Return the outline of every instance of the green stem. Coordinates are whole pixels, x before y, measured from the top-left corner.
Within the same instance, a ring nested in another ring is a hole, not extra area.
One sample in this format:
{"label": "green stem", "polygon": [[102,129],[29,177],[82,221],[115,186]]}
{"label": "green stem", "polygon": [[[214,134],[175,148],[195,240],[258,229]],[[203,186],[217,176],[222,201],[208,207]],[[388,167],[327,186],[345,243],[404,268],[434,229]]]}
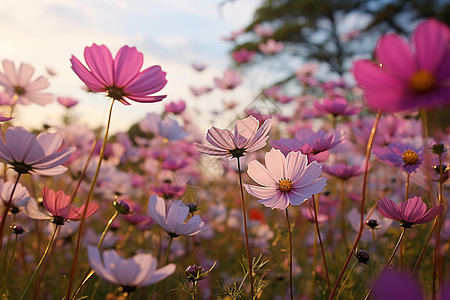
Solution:
{"label": "green stem", "polygon": [[111,120],[113,105],[115,100],[112,99],[109,111],[108,117],[107,124],[101,150],[100,151],[98,164],[96,169],[86,201],[84,210],[83,211],[80,223],[77,240],[75,253],[74,258],[72,265],[69,283],[66,296],[66,299],[71,299],[72,287],[75,277],[78,257],[79,255],[79,250],[81,245],[81,241],[86,217],[87,210],[94,191],[95,186],[98,176],[102,162],[105,149],[108,137]]}
{"label": "green stem", "polygon": [[[399,268],[401,268],[403,264],[403,257],[404,247],[403,243],[400,244],[399,257]],[[405,204],[408,199],[408,193],[409,187],[410,175],[408,172],[407,174],[405,188]]]}
{"label": "green stem", "polygon": [[55,239],[57,231],[59,227],[59,225],[55,224],[55,227],[52,233],[51,237],[47,246],[42,257],[37,266],[22,295],[20,298],[20,300],[24,299],[25,296],[32,283],[37,275],[40,268],[50,249]]}
{"label": "green stem", "polygon": [[14,259],[14,257],[16,249],[18,237],[18,234],[16,234],[15,238],[12,253],[9,262],[7,266],[6,272],[4,276],[0,285],[0,289],[3,285],[3,284],[7,282],[10,270],[11,270]]}
{"label": "green stem", "polygon": [[[170,254],[170,250],[173,239],[173,238],[171,235],[169,242],[166,252],[163,264],[163,266],[167,265],[168,259]],[[154,284],[150,293],[147,299],[149,300],[152,299],[153,296],[156,290],[158,285],[159,285],[159,281],[158,283]]]}
{"label": "green stem", "polygon": [[340,289],[336,298],[336,300],[338,300],[340,296],[340,295],[344,288],[346,283],[348,280],[350,276],[355,268],[359,263],[359,261],[357,261],[353,266],[349,272],[344,280],[344,281]]}
{"label": "green stem", "polygon": [[371,294],[376,285],[381,277],[381,276],[383,273],[389,266],[392,261],[392,260],[395,255],[395,254],[401,243],[403,238],[406,231],[406,228],[403,228],[403,229],[400,236],[398,241],[387,263],[372,286],[368,293],[364,299],[365,300],[367,300]]}
{"label": "green stem", "polygon": [[286,207],[285,211],[289,237],[289,281],[290,295],[290,299],[293,300],[293,283],[292,264],[293,255],[292,244],[291,225],[289,218],[288,209],[288,207]]}
{"label": "green stem", "polygon": [[314,216],[315,224],[317,232],[319,243],[321,250],[322,257],[323,261],[326,278],[329,292],[331,291],[331,289],[328,271],[326,259],[322,241],[319,227],[317,215],[317,211],[315,202],[315,198],[313,194],[312,197],[312,199],[314,211]]}
{"label": "green stem", "polygon": [[366,153],[364,169],[364,175],[362,187],[361,201],[360,216],[360,228],[352,247],[349,252],[346,260],[342,268],[338,278],[329,297],[329,300],[332,299],[349,263],[352,256],[355,250],[362,235],[364,228],[364,208],[366,196],[367,183],[370,157],[374,140],[379,121],[381,117],[381,110],[379,110],[376,117],[374,124],[371,131],[366,150]]}
{"label": "green stem", "polygon": [[244,224],[244,228],[245,240],[247,256],[248,264],[249,272],[248,270],[250,283],[251,293],[251,299],[253,300],[254,298],[253,277],[252,259],[251,259],[249,246],[248,237],[247,216],[246,211],[245,200],[243,190],[243,186],[241,172],[240,162],[240,158],[238,156],[237,158],[238,174],[240,186],[240,191],[242,208]]}

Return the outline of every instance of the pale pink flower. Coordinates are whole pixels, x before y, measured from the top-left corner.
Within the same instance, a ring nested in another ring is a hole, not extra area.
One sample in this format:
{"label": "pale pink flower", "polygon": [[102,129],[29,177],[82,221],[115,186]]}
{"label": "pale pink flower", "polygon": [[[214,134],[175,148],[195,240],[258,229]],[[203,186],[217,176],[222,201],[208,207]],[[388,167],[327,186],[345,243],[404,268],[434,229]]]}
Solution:
{"label": "pale pink flower", "polygon": [[[13,205],[13,209],[19,206],[23,206],[27,203],[30,198],[29,192],[28,192],[27,188],[23,186],[19,183],[15,184],[14,182],[8,181],[4,182],[3,180],[0,180],[0,208],[2,209],[7,206],[10,198],[11,198],[11,204]],[[11,195],[14,188],[14,193],[12,199]]]}
{"label": "pale pink flower", "polygon": [[211,87],[204,86],[202,87],[196,87],[190,86],[189,88],[192,94],[197,97],[210,92],[213,90]]}
{"label": "pale pink flower", "polygon": [[343,97],[337,97],[333,99],[325,98],[321,102],[317,101],[314,102],[314,106],[318,112],[326,114],[331,114],[335,116],[349,116],[357,114],[362,110],[358,107],[352,107],[348,104],[347,100]]}
{"label": "pale pink flower", "polygon": [[319,178],[322,172],[320,164],[314,161],[308,165],[308,158],[300,152],[290,152],[285,157],[280,150],[272,148],[265,156],[266,167],[256,160],[249,162],[247,174],[256,182],[262,186],[245,184],[244,186],[248,193],[260,199],[259,202],[272,209],[286,209],[290,204],[299,205],[310,198],[313,195],[321,192],[326,185],[326,178]]}
{"label": "pale pink flower", "polygon": [[18,70],[15,69],[15,65],[12,61],[4,59],[2,63],[4,69],[4,73],[0,72],[0,85],[5,86],[5,92],[9,94],[12,97],[17,96],[17,103],[25,105],[35,103],[43,106],[52,102],[54,96],[50,93],[42,93],[42,90],[49,86],[49,81],[43,76],[39,76],[36,80],[31,80],[35,69],[29,64],[21,63]]}
{"label": "pale pink flower", "polygon": [[78,100],[71,97],[57,97],[57,100],[59,103],[67,108],[70,108],[78,104],[79,102]]}
{"label": "pale pink flower", "polygon": [[147,286],[153,284],[162,280],[174,273],[176,268],[175,264],[169,264],[161,268],[157,269],[157,259],[150,254],[139,253],[132,257],[127,259],[120,257],[115,250],[110,250],[104,251],[102,257],[98,248],[94,246],[88,246],[88,256],[89,262],[92,268],[98,276],[107,281],[125,288],[133,288]]}
{"label": "pale pink flower", "polygon": [[397,206],[395,202],[387,198],[383,198],[378,201],[378,212],[385,217],[391,219],[395,220],[400,221],[401,226],[407,228],[411,228],[415,224],[421,224],[429,222],[439,215],[444,211],[444,206],[440,205],[432,207],[431,209],[427,211],[427,207],[420,197],[415,197],[408,199],[405,203],[401,203]]}
{"label": "pale pink flower", "polygon": [[283,43],[282,42],[278,42],[272,39],[270,39],[265,42],[267,43],[259,43],[258,46],[261,52],[267,55],[273,55],[278,53],[282,51],[284,47]]}
{"label": "pale pink flower", "polygon": [[182,139],[190,133],[184,131],[182,127],[178,124],[176,120],[173,119],[166,116],[162,120],[160,115],[155,113],[147,113],[146,117],[141,121],[139,123],[139,127],[142,131],[147,133],[150,132],[161,137],[166,138],[171,141],[174,141]]}
{"label": "pale pink flower", "polygon": [[226,36],[222,37],[222,40],[226,41],[230,41],[234,42],[238,36],[242,35],[245,32],[244,29],[241,29],[231,32],[229,36]]}
{"label": "pale pink flower", "polygon": [[154,221],[158,223],[171,237],[186,236],[192,236],[205,229],[204,223],[198,215],[196,215],[191,218],[185,223],[185,221],[189,213],[189,207],[179,200],[172,203],[167,213],[166,212],[166,205],[164,200],[154,194],[153,196],[149,197],[148,210]]}
{"label": "pale pink flower", "polygon": [[178,102],[171,102],[167,104],[165,104],[165,112],[170,112],[174,114],[180,114],[186,109],[186,105],[185,101],[180,99]]}
{"label": "pale pink flower", "polygon": [[35,174],[49,176],[59,175],[68,169],[62,165],[76,149],[74,147],[70,147],[58,152],[57,152],[62,143],[62,138],[58,134],[44,133],[40,133],[37,137],[32,134],[21,127],[10,127],[6,130],[4,141],[0,142],[0,159],[12,166],[14,170],[21,174]]}
{"label": "pale pink flower", "polygon": [[260,37],[266,37],[271,36],[274,32],[275,31],[271,28],[267,26],[263,26],[259,24],[257,24],[254,26],[254,30],[256,34]]}
{"label": "pale pink flower", "polygon": [[84,51],[84,56],[89,69],[87,69],[73,54],[70,60],[72,64],[72,69],[87,86],[91,90],[95,92],[106,92],[109,97],[119,101],[125,105],[130,105],[129,100],[146,103],[161,101],[167,96],[149,96],[159,91],[166,85],[167,81],[165,77],[166,73],[162,71],[160,66],[155,65],[140,72],[143,64],[143,54],[137,51],[135,47],[123,46],[118,52],[114,60],[107,46],[94,44],[90,47],[86,47]]}
{"label": "pale pink flower", "polygon": [[223,77],[221,78],[215,77],[214,80],[216,85],[219,89],[226,90],[234,89],[242,83],[242,79],[239,73],[236,71],[229,69],[227,69],[224,73]]}
{"label": "pale pink flower", "polygon": [[206,65],[202,64],[194,63],[192,63],[192,68],[197,71],[200,72],[204,70],[205,68],[206,70]]}
{"label": "pale pink flower", "polygon": [[268,119],[260,126],[258,120],[252,116],[250,116],[242,120],[238,120],[235,125],[234,134],[228,129],[220,129],[213,126],[207,132],[206,139],[212,146],[203,145],[196,143],[196,147],[199,152],[216,156],[225,156],[238,157],[242,156],[246,153],[250,153],[258,150],[265,146],[268,138],[268,133],[272,124],[272,119]]}
{"label": "pale pink flower", "polygon": [[250,51],[244,48],[244,49],[239,50],[232,53],[232,56],[233,60],[239,64],[247,63],[252,61],[256,53],[255,51]]}

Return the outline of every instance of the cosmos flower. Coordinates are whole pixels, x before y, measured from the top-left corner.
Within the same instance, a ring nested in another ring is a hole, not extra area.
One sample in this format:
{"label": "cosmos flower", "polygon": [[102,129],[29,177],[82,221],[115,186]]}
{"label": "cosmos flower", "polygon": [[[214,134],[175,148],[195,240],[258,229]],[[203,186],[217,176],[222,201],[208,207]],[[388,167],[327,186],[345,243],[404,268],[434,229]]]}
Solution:
{"label": "cosmos flower", "polygon": [[221,78],[215,77],[214,80],[216,85],[219,89],[226,90],[230,90],[235,88],[241,84],[242,83],[242,79],[239,73],[236,71],[229,69],[227,69],[224,73],[223,77]]}
{"label": "cosmos flower", "polygon": [[57,97],[57,100],[59,103],[67,108],[70,108],[78,104],[79,102],[78,100],[71,97]]}
{"label": "cosmos flower", "polygon": [[15,69],[15,65],[12,61],[4,60],[2,62],[4,73],[0,72],[0,85],[5,86],[5,92],[9,94],[12,97],[17,96],[17,103],[25,105],[35,103],[43,106],[52,102],[54,96],[50,93],[42,93],[42,90],[49,86],[49,81],[43,76],[39,76],[36,80],[31,80],[35,69],[29,64],[21,63],[18,70]]}
{"label": "cosmos flower", "polygon": [[91,90],[95,92],[106,92],[109,97],[119,101],[125,105],[130,105],[129,100],[146,103],[161,101],[167,96],[149,96],[159,91],[166,85],[167,81],[165,77],[166,73],[162,71],[160,66],[153,66],[141,71],[140,70],[143,64],[143,54],[137,51],[135,47],[123,46],[118,52],[114,60],[107,46],[94,44],[90,47],[86,47],[84,51],[84,56],[89,69],[84,66],[75,56],[71,56],[72,69],[87,86]]}
{"label": "cosmos flower", "polygon": [[196,215],[191,218],[185,224],[185,220],[189,213],[189,207],[185,205],[182,201],[177,201],[173,202],[166,215],[166,205],[163,199],[155,195],[149,197],[148,209],[150,214],[156,223],[157,222],[171,237],[186,236],[191,236],[196,234],[205,229],[204,223],[198,215]]}
{"label": "cosmos flower", "polygon": [[250,51],[244,48],[242,50],[236,51],[232,53],[232,57],[235,62],[239,64],[247,63],[252,61],[256,53],[255,51]]}
{"label": "cosmos flower", "polygon": [[186,105],[185,101],[181,100],[177,101],[179,102],[171,102],[167,104],[165,104],[165,112],[170,112],[174,114],[180,114],[186,109]]}
{"label": "cosmos flower", "polygon": [[141,121],[139,123],[139,127],[142,131],[147,133],[150,132],[161,137],[166,138],[171,141],[179,140],[187,136],[189,133],[184,131],[182,127],[178,124],[176,120],[173,119],[166,116],[162,120],[160,115],[156,113],[147,113],[146,117]]}
{"label": "cosmos flower", "polygon": [[369,108],[386,112],[395,112],[440,106],[450,103],[450,87],[448,83],[450,76],[450,31],[447,25],[434,19],[428,19],[418,25],[412,35],[410,44],[399,36],[394,34],[388,34],[383,36],[378,40],[375,52],[378,63],[366,60],[357,60],[353,67],[353,73],[359,85],[363,88],[367,104]]}
{"label": "cosmos flower", "polygon": [[349,179],[349,178],[357,176],[363,173],[364,170],[363,165],[350,165],[342,163],[337,163],[331,166],[323,165],[323,168],[322,168],[324,172],[343,180]]}
{"label": "cosmos flower", "polygon": [[100,252],[95,246],[88,245],[88,257],[90,265],[97,275],[109,282],[118,285],[131,291],[138,287],[148,286],[164,279],[174,273],[176,268],[175,264],[169,264],[161,268],[157,269],[157,259],[150,254],[139,253],[132,257],[127,259],[120,257],[115,250],[110,250],[104,251],[101,257]]}
{"label": "cosmos flower", "polygon": [[[9,181],[5,182],[2,180],[0,180],[0,208],[3,209],[8,204],[10,197],[12,206],[13,204],[13,209],[19,206],[23,206],[27,203],[30,198],[29,192],[28,192],[27,188],[23,186],[19,183],[15,184],[14,182]],[[12,199],[11,195],[14,188],[14,193]]]}
{"label": "cosmos flower", "polygon": [[265,146],[268,138],[268,133],[272,124],[272,119],[268,119],[260,126],[258,120],[252,116],[247,117],[247,118],[237,121],[235,126],[234,133],[227,129],[220,129],[213,126],[207,132],[206,139],[212,146],[203,145],[196,143],[196,147],[199,152],[216,156],[222,156],[241,157],[246,153],[250,153],[258,150]]}
{"label": "cosmos flower", "polygon": [[0,159],[12,166],[14,170],[21,174],[35,174],[47,176],[59,175],[68,169],[60,165],[65,162],[75,150],[73,146],[57,152],[62,143],[62,138],[58,134],[44,133],[40,133],[37,137],[32,134],[21,127],[9,127],[6,132],[4,141],[0,142]]}
{"label": "cosmos flower", "polygon": [[331,114],[334,116],[349,116],[357,114],[361,111],[361,108],[353,107],[349,107],[347,100],[343,97],[337,97],[333,99],[324,98],[321,104],[319,101],[314,102],[314,106],[318,112],[326,114]]}
{"label": "cosmos flower", "polygon": [[[25,208],[25,212],[30,218],[37,219],[49,219],[53,224],[62,225],[68,220],[81,220],[85,208],[85,204],[78,208],[78,207],[71,205],[71,197],[67,195],[61,190],[57,192],[47,187],[44,187],[42,192],[43,202],[46,212],[39,209],[38,202],[33,198],[29,200]],[[98,204],[92,202],[88,207],[86,213],[86,218],[94,214],[98,209]]]}
{"label": "cosmos flower", "polygon": [[267,55],[274,55],[282,51],[284,47],[283,43],[281,42],[276,42],[275,40],[271,39],[270,39],[265,42],[267,43],[259,43],[258,46],[259,50],[263,53]]}
{"label": "cosmos flower", "polygon": [[406,228],[411,228],[415,224],[421,224],[429,222],[439,215],[444,211],[444,206],[440,205],[432,207],[431,209],[427,211],[427,207],[420,197],[414,197],[409,199],[405,202],[398,205],[393,201],[387,198],[383,198],[378,201],[378,212],[385,217],[395,220],[400,221],[402,226]]}
{"label": "cosmos flower", "polygon": [[374,154],[382,161],[392,166],[398,167],[409,174],[416,171],[420,166],[423,160],[423,148],[417,148],[409,144],[404,144],[399,142],[395,142],[383,148],[378,148],[374,149]]}
{"label": "cosmos flower", "polygon": [[283,209],[287,208],[289,204],[296,205],[300,205],[314,194],[320,193],[326,185],[326,178],[318,178],[321,174],[321,164],[314,162],[308,164],[307,156],[299,152],[291,152],[286,156],[279,150],[272,148],[265,156],[266,167],[256,160],[249,162],[247,173],[253,180],[262,186],[245,184],[244,186],[248,193],[260,199],[259,202],[272,209]]}
{"label": "cosmos flower", "polygon": [[212,88],[207,86],[197,87],[190,86],[189,88],[192,94],[196,97],[201,96],[201,95],[206,94],[212,91],[213,90]]}

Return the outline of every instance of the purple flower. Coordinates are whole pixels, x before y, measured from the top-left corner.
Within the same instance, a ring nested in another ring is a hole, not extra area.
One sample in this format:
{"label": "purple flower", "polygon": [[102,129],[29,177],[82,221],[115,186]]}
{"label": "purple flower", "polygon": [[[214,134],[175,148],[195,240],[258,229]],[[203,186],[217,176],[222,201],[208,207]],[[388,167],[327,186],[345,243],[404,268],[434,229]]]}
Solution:
{"label": "purple flower", "polygon": [[221,78],[214,78],[215,83],[218,88],[224,90],[230,90],[235,88],[241,84],[242,83],[242,79],[239,73],[236,71],[229,69],[227,69],[224,73],[223,77]]}
{"label": "purple flower", "polygon": [[57,152],[62,143],[62,138],[58,134],[42,133],[36,137],[21,127],[9,127],[5,134],[5,140],[0,143],[0,158],[8,164],[12,166],[15,171],[22,174],[35,174],[49,176],[59,175],[68,169],[60,165],[65,162],[75,150],[73,146]]}
{"label": "purple flower", "polygon": [[238,51],[233,52],[232,55],[233,60],[239,64],[247,63],[252,61],[254,56],[257,53],[254,51],[249,51],[245,48]]}
{"label": "purple flower", "polygon": [[119,101],[125,105],[131,105],[127,100],[146,103],[160,101],[167,96],[149,96],[159,91],[166,85],[167,81],[165,78],[166,73],[162,71],[160,66],[153,66],[141,71],[140,70],[143,64],[143,54],[137,51],[135,47],[123,46],[118,52],[114,60],[107,46],[94,44],[90,47],[86,47],[84,51],[84,56],[89,69],[87,69],[73,54],[70,60],[72,64],[72,69],[87,86],[91,90],[95,92],[106,92],[109,97]]}
{"label": "purple flower", "polygon": [[207,154],[217,156],[225,156],[238,157],[242,156],[246,153],[257,151],[266,145],[266,141],[268,137],[268,133],[271,127],[272,121],[271,119],[266,120],[259,128],[259,121],[252,116],[250,116],[242,120],[238,120],[235,125],[234,134],[228,129],[220,129],[213,126],[213,127],[209,129],[206,138],[206,140],[213,146],[196,144],[197,151]]}
{"label": "purple flower", "polygon": [[104,251],[102,257],[97,247],[89,245],[88,248],[88,257],[90,265],[97,275],[99,275],[102,279],[122,287],[131,288],[141,287],[151,285],[164,279],[174,273],[176,268],[175,264],[169,264],[161,268],[157,269],[157,259],[150,254],[139,253],[132,257],[125,259],[119,256],[115,250],[110,250]]}
{"label": "purple flower", "polygon": [[400,299],[417,300],[424,300],[423,291],[421,287],[416,280],[406,273],[390,270],[385,270],[382,274],[376,285],[373,290],[374,299],[381,300],[396,300]]}
{"label": "purple flower", "polygon": [[399,142],[395,142],[383,148],[378,148],[374,149],[374,154],[382,161],[392,166],[398,167],[409,174],[416,171],[422,163],[423,159],[423,148],[417,148],[409,144],[404,144]]}
{"label": "purple flower", "polygon": [[357,176],[364,172],[363,167],[364,166],[356,165],[351,166],[346,164],[340,163],[338,163],[331,166],[323,165],[323,168],[322,168],[324,172],[343,180],[349,179],[349,178]]}
{"label": "purple flower", "polygon": [[144,132],[149,133],[149,132],[167,139],[167,140],[174,141],[182,139],[190,133],[185,132],[181,126],[179,125],[177,121],[173,119],[166,116],[162,120],[160,115],[156,113],[147,113],[146,117],[141,121],[139,123],[139,128]]}
{"label": "purple flower", "polygon": [[265,156],[266,168],[259,162],[255,160],[248,163],[248,175],[261,186],[245,184],[244,186],[248,193],[260,199],[259,202],[272,209],[283,209],[287,208],[289,204],[296,205],[300,205],[314,194],[321,192],[326,185],[326,178],[318,178],[321,174],[321,165],[315,161],[309,164],[307,157],[300,152],[291,152],[285,157],[281,151],[273,148]]}
{"label": "purple flower", "polygon": [[186,105],[185,101],[181,100],[177,101],[179,102],[171,102],[167,104],[165,104],[165,112],[170,112],[174,114],[180,114],[186,109]]}
{"label": "purple flower", "polygon": [[57,97],[57,100],[59,103],[67,108],[70,108],[78,104],[79,102],[78,100],[71,97]]}
{"label": "purple flower", "polygon": [[405,203],[401,203],[397,206],[395,202],[387,198],[383,198],[378,201],[378,212],[385,217],[395,220],[400,221],[402,226],[406,228],[411,228],[415,224],[421,224],[426,223],[432,220],[443,212],[444,207],[441,205],[436,206],[427,211],[427,207],[420,197],[409,198]]}
{"label": "purple flower", "polygon": [[316,101],[314,102],[314,106],[318,112],[326,114],[331,114],[335,116],[341,115],[344,116],[349,116],[357,114],[361,111],[361,108],[355,107],[349,107],[347,100],[343,97],[337,97],[333,99],[324,98],[322,102]]}

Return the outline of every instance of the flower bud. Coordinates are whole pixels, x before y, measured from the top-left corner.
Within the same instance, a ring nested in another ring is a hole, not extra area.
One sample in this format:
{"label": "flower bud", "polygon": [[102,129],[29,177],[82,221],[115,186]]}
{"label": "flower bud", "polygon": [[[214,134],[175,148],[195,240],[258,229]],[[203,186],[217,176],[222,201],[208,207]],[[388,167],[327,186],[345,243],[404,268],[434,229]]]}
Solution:
{"label": "flower bud", "polygon": [[25,231],[23,227],[19,225],[12,225],[14,226],[10,226],[11,231],[15,234],[18,235],[22,234]]}
{"label": "flower bud", "polygon": [[114,202],[113,200],[113,206],[116,211],[120,214],[122,214],[127,215],[131,213],[131,210],[129,206],[125,201],[119,200],[120,201],[115,200]]}
{"label": "flower bud", "polygon": [[431,149],[432,153],[437,154],[441,154],[445,152],[450,148],[448,147],[446,147],[442,144],[439,143],[437,144],[432,145]]}
{"label": "flower bud", "polygon": [[366,225],[373,229],[375,229],[378,225],[379,227],[379,224],[377,220],[373,219],[370,219],[366,220]]}
{"label": "flower bud", "polygon": [[370,259],[370,256],[368,252],[364,250],[357,249],[355,253],[354,254],[356,258],[357,258],[359,263],[367,264]]}

